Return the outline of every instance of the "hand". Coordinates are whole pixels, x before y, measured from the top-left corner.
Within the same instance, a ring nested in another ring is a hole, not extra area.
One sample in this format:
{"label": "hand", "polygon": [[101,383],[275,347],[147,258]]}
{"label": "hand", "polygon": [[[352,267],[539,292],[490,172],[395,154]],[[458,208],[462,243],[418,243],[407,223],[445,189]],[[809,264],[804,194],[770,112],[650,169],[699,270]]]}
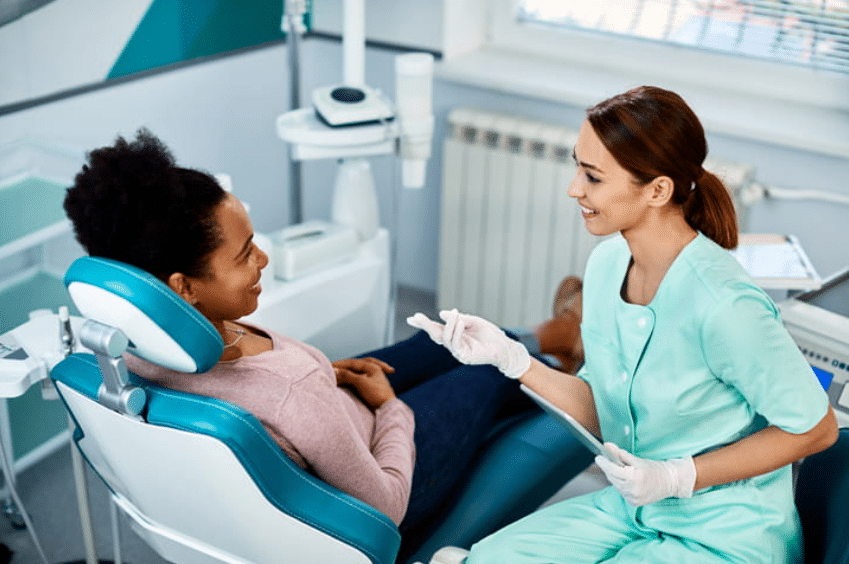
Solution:
{"label": "hand", "polygon": [[446,347],[457,360],[465,364],[492,364],[508,377],[518,379],[530,368],[530,356],[526,348],[520,343],[508,337],[500,328],[488,321],[476,316],[460,313],[455,309],[440,312],[444,325],[429,319],[420,312],[407,319],[408,324],[426,331],[433,341]]}
{"label": "hand", "polygon": [[347,359],[336,361],[332,363],[336,373],[337,385],[342,386],[347,386],[355,390],[358,395],[370,409],[375,410],[387,401],[396,397],[391,385],[386,377],[386,374],[395,372],[394,368],[381,360],[370,357]]}
{"label": "hand", "polygon": [[619,466],[603,457],[599,456],[594,460],[604,472],[610,482],[623,496],[628,503],[633,506],[647,505],[668,497],[688,498],[692,496],[696,478],[696,470],[692,456],[683,458],[660,461],[639,458],[611,443],[604,444],[625,466]]}

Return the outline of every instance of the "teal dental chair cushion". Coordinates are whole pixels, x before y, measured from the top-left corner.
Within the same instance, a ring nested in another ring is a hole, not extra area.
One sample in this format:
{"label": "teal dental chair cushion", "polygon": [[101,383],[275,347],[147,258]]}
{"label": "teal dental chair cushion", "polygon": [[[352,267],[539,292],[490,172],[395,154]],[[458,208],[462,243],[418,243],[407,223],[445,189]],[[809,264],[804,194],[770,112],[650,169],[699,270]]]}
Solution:
{"label": "teal dental chair cushion", "polygon": [[75,304],[85,317],[121,329],[130,341],[130,351],[151,362],[184,372],[205,372],[217,362],[223,352],[223,343],[219,334],[207,319],[156,277],[134,266],[104,258],[85,256],[74,261],[65,274],[64,281]]}

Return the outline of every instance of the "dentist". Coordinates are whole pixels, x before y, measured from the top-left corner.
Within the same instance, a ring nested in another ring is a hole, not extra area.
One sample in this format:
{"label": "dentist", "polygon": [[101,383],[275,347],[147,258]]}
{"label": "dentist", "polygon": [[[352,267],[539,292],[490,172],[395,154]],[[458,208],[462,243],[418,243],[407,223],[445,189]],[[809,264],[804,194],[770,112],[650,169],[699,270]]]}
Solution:
{"label": "dentist", "polygon": [[418,314],[409,319],[466,364],[492,364],[563,408],[605,441],[623,465],[596,458],[613,487],[552,505],[508,526],[473,546],[467,564],[684,562],[801,563],[802,540],[792,492],[791,463],[830,446],[837,438],[837,424],[826,395],[781,322],[777,308],[727,251],[737,245],[737,223],[731,198],[720,180],[701,166],[708,152],[703,129],[696,115],[676,93],[653,87],[640,87],[610,98],[589,109],[573,152],[578,169],[568,194],[577,199],[587,230],[598,236],[620,234],[596,246],[584,276],[582,335],[585,363],[575,376],[550,370],[486,320],[454,311],[441,312],[442,324]]}

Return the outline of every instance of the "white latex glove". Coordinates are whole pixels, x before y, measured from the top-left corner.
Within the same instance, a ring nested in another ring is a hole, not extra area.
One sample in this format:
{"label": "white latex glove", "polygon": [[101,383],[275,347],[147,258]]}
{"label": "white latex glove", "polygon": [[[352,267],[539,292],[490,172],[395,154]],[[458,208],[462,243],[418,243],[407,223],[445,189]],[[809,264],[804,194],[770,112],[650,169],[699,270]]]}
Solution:
{"label": "white latex glove", "polygon": [[530,367],[530,354],[522,344],[508,337],[500,328],[488,321],[476,316],[460,313],[455,309],[439,313],[445,323],[441,324],[428,318],[420,312],[407,319],[408,324],[426,331],[433,341],[446,347],[457,360],[465,364],[492,364],[508,377],[516,379],[522,376]]}
{"label": "white latex glove", "polygon": [[617,445],[608,442],[604,444],[625,466],[619,466],[603,457],[597,456],[595,462],[603,471],[612,485],[620,492],[628,503],[633,506],[643,506],[669,497],[688,498],[692,496],[696,477],[696,470],[692,456],[662,461],[643,459],[621,449]]}

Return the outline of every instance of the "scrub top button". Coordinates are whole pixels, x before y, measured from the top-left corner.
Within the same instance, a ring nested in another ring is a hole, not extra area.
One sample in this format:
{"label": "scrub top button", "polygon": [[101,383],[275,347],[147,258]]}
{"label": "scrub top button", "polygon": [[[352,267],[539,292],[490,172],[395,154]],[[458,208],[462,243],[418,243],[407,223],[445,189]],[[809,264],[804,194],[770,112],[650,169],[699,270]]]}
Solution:
{"label": "scrub top button", "polygon": [[639,328],[643,328],[645,327],[647,322],[645,318],[640,318],[637,323]]}
{"label": "scrub top button", "polygon": [[629,436],[630,434],[630,427],[626,425],[625,427],[624,425],[623,431],[625,436]]}
{"label": "scrub top button", "polygon": [[621,378],[623,383],[626,383],[627,381],[628,375],[626,371],[623,371],[621,374]]}

